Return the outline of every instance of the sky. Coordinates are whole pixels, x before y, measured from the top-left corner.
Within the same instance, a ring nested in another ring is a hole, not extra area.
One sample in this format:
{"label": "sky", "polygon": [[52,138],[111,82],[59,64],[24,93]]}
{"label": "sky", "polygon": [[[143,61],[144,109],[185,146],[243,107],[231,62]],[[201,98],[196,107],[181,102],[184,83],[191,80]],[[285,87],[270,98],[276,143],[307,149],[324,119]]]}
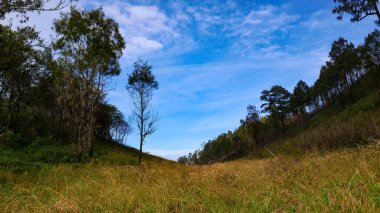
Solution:
{"label": "sky", "polygon": [[[351,23],[347,14],[341,22],[331,12],[334,6],[333,0],[262,0],[242,1],[232,0],[222,1],[180,0],[174,1],[160,0],[115,0],[101,1],[80,0],[74,4],[81,9],[91,9],[102,7],[107,15],[116,21],[126,42],[126,47],[120,60],[122,73],[109,82],[107,101],[115,105],[128,117],[131,113],[131,101],[125,88],[129,73],[133,72],[133,63],[139,58],[146,60],[153,66],[153,73],[159,83],[159,89],[153,93],[152,107],[159,115],[158,130],[147,139],[143,149],[148,152],[165,158],[175,160],[179,157],[202,147],[202,143],[214,138],[223,132],[232,131],[238,127],[241,119],[245,118],[247,105],[252,104],[260,107],[260,92],[274,85],[281,85],[291,92],[300,78],[311,86],[318,77],[320,68],[328,58],[328,53],[333,41],[343,37],[357,45],[363,42],[365,36],[375,29],[374,19],[370,17],[358,23]],[[67,8],[59,12],[46,12],[30,14],[28,25],[34,25],[46,42],[54,39],[53,20],[59,17],[59,13],[70,10]],[[0,23],[11,24],[15,27],[21,25],[16,15],[11,13]],[[139,144],[138,131],[134,132],[124,143],[137,148]]]}

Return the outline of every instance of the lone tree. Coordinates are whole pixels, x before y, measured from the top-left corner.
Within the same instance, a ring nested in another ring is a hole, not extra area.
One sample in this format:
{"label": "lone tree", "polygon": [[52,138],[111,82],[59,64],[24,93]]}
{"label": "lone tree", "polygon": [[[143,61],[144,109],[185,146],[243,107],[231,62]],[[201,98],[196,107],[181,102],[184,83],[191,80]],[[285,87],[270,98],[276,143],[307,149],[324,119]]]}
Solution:
{"label": "lone tree", "polygon": [[351,21],[354,22],[358,22],[362,20],[368,16],[376,15],[378,20],[377,19],[376,24],[379,25],[380,23],[380,13],[378,5],[379,0],[334,0],[335,3],[339,4],[333,9],[333,13],[338,15],[337,17],[340,21],[342,18],[344,13],[347,13],[351,15]]}
{"label": "lone tree", "polygon": [[133,114],[140,136],[140,144],[139,163],[141,163],[142,153],[142,147],[144,143],[146,137],[147,137],[155,132],[157,128],[157,124],[158,116],[152,111],[150,103],[152,99],[154,89],[158,89],[158,83],[155,79],[155,76],[151,73],[152,67],[145,61],[140,59],[134,63],[134,71],[129,75],[127,89],[130,95],[132,100]]}

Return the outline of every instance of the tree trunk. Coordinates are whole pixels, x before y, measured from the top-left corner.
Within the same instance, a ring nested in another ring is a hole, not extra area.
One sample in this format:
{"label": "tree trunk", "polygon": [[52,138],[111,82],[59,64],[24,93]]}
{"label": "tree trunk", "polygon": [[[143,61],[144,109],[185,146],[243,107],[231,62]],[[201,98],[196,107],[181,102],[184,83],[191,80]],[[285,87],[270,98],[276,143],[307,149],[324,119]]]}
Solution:
{"label": "tree trunk", "polygon": [[143,100],[144,96],[143,97],[143,93],[140,89],[139,93],[140,97],[140,116],[141,114],[140,121],[140,145],[139,160],[139,164],[141,164],[142,152],[143,139],[144,129],[144,109],[143,102],[144,104]]}
{"label": "tree trunk", "polygon": [[93,150],[93,146],[91,143],[89,150],[89,157],[92,158],[93,157],[93,153],[94,149]]}
{"label": "tree trunk", "polygon": [[139,164],[141,164],[142,156],[142,146],[143,142],[142,135],[142,131],[140,134],[140,145],[139,160]]}
{"label": "tree trunk", "polygon": [[76,158],[77,156],[77,162],[80,163],[82,162],[82,151],[80,151],[78,152]]}

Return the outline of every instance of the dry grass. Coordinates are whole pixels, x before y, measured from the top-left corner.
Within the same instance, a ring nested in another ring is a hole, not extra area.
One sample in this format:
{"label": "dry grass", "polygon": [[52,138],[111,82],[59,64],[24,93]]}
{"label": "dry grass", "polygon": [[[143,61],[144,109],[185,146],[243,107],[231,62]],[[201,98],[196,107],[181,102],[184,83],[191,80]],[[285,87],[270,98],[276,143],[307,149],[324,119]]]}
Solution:
{"label": "dry grass", "polygon": [[48,166],[38,171],[19,174],[4,171],[0,172],[0,208],[2,212],[40,212],[53,211],[64,212],[129,211],[140,212],[226,212],[301,211],[312,211],[323,212],[330,211],[353,212],[380,212],[380,145],[372,145],[364,148],[338,151],[323,155],[317,154],[309,154],[299,159],[278,156],[265,160],[250,160],[246,159],[207,166],[190,166],[180,165],[170,162],[151,162],[145,163],[140,166],[120,166],[100,164],[70,165]]}

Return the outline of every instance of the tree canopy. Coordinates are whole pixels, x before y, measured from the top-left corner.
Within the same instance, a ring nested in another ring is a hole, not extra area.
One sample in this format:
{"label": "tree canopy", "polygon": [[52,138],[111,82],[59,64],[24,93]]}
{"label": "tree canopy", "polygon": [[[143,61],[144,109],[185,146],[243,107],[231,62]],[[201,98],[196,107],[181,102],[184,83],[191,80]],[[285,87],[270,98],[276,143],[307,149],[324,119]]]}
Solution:
{"label": "tree canopy", "polygon": [[0,9],[0,19],[4,18],[6,14],[13,12],[15,12],[22,15],[23,19],[20,21],[25,22],[28,20],[28,16],[25,14],[28,12],[32,12],[51,11],[60,10],[66,7],[76,0],[59,0],[51,4],[51,0],[1,0]]}
{"label": "tree canopy", "polygon": [[342,20],[344,12],[345,13],[347,13],[351,15],[351,21],[354,22],[358,22],[369,16],[375,15],[377,18],[376,24],[379,25],[380,23],[380,12],[378,6],[378,0],[334,0],[334,2],[338,4],[337,5],[333,10],[333,14],[337,14],[337,19]]}

